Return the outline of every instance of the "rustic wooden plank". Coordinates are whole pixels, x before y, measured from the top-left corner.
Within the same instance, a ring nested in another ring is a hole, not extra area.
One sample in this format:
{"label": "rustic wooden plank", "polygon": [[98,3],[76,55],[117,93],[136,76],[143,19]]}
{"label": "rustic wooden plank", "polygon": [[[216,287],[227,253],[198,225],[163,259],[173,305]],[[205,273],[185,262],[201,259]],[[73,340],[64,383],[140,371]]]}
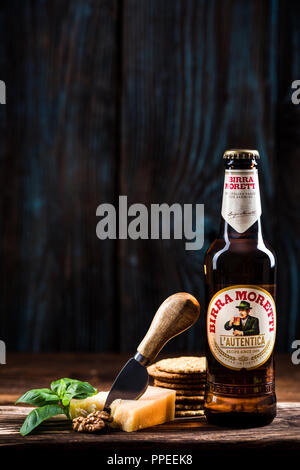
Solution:
{"label": "rustic wooden plank", "polygon": [[[7,106],[1,106],[0,125],[3,140],[0,150],[1,222],[2,256],[0,266],[1,297],[0,338],[5,340],[10,349],[32,350],[61,349],[119,349],[119,315],[122,323],[122,350],[132,350],[142,337],[156,309],[166,296],[178,290],[188,290],[201,301],[202,313],[199,324],[171,343],[167,350],[199,350],[203,344],[204,306],[202,260],[205,249],[215,236],[220,212],[223,173],[221,155],[225,147],[253,145],[262,152],[261,170],[266,237],[274,241],[282,269],[279,275],[279,324],[278,347],[287,349],[300,330],[298,279],[300,260],[298,202],[299,108],[291,103],[291,82],[299,77],[299,2],[245,0],[216,2],[187,0],[101,1],[49,1],[21,2],[10,0],[0,14],[0,59],[1,77],[7,84]],[[119,255],[122,311],[119,313],[119,291],[115,241],[99,242],[95,236],[95,209],[101,201],[113,201],[119,193],[127,194],[130,202],[168,202],[206,202],[206,246],[199,252],[186,252],[181,241],[121,241]],[[122,68],[122,114],[118,114],[118,68]],[[118,147],[122,147],[121,169],[118,177]],[[119,4],[123,10],[123,21],[120,25]],[[118,132],[119,123],[122,127],[121,140]]]}
{"label": "rustic wooden plank", "polygon": [[0,336],[11,350],[103,350],[116,348],[117,326],[114,321],[115,301],[115,246],[113,241],[99,241],[95,235],[97,205],[101,202],[113,200],[116,191],[117,151],[116,135],[117,131],[117,19],[116,2],[107,0],[39,1],[32,2],[6,1],[0,50],[1,78],[7,82],[7,101],[5,118],[1,112],[1,129],[6,128],[2,136],[0,172],[1,178],[2,255],[0,276],[1,298]]}
{"label": "rustic wooden plank", "polygon": [[278,260],[280,268],[278,277],[279,293],[278,297],[279,317],[279,329],[278,342],[281,349],[290,348],[293,340],[300,338],[300,303],[299,290],[300,268],[300,234],[299,211],[300,187],[299,167],[300,151],[300,106],[292,103],[291,96],[293,92],[291,85],[294,80],[299,80],[300,72],[299,52],[300,48],[300,35],[299,24],[300,6],[299,2],[286,2],[282,0],[279,4],[280,30],[278,53],[279,58],[278,77],[277,141],[277,159],[276,163],[279,169],[277,181],[277,214],[276,241]]}
{"label": "rustic wooden plank", "polygon": [[70,448],[76,444],[78,450],[87,447],[91,450],[97,444],[99,453],[105,449],[118,450],[137,451],[137,445],[139,452],[160,445],[164,451],[177,449],[183,452],[188,448],[190,452],[211,451],[215,449],[221,450],[234,446],[236,450],[248,448],[273,449],[279,446],[283,449],[300,449],[300,403],[292,403],[286,402],[278,404],[278,415],[271,425],[262,428],[244,429],[239,430],[228,428],[224,429],[208,425],[203,418],[188,420],[177,419],[173,422],[131,433],[127,433],[120,431],[111,431],[101,434],[82,434],[76,433],[69,429],[52,429],[56,426],[63,426],[64,419],[53,420],[43,426],[40,432],[23,437],[18,432],[24,418],[31,409],[23,409],[19,407],[0,407],[0,448],[25,447],[31,447],[46,446],[52,449],[56,446]]}
{"label": "rustic wooden plank", "polygon": [[224,149],[232,147],[252,147],[260,149],[262,158],[261,175],[266,233],[268,239],[274,237],[272,212],[275,208],[274,114],[276,105],[276,56],[278,13],[275,1],[226,1],[222,2],[192,1],[126,0],[123,9],[123,65],[121,194],[128,195],[128,203],[141,202],[150,207],[150,203],[205,203],[205,247],[199,251],[185,251],[184,242],[179,240],[121,240],[120,255],[120,275],[122,312],[121,331],[121,345],[123,350],[132,349],[142,337],[155,311],[164,298],[177,291],[189,291],[201,302],[202,314],[197,325],[170,343],[166,350],[200,350],[204,343],[204,325],[205,311],[204,302],[203,255],[210,242],[215,238],[219,224],[224,170],[221,157]]}
{"label": "rustic wooden plank", "polygon": [[[109,390],[110,387],[115,377],[121,368],[129,358],[128,354],[107,354],[103,353],[95,354],[88,353],[56,354],[24,354],[9,354],[8,357],[7,365],[0,367],[0,405],[10,405],[14,403],[17,398],[26,391],[33,388],[37,388],[48,387],[51,381],[63,377],[69,377],[78,379],[89,382],[100,390]],[[285,355],[276,355],[276,392],[278,401],[300,402],[300,367],[292,364],[289,356]],[[163,358],[168,357],[164,354],[160,354],[159,358]]]}
{"label": "rustic wooden plank", "polygon": [[31,354],[9,354],[7,365],[0,367],[0,440],[1,456],[13,451],[36,456],[50,450],[49,458],[59,455],[66,456],[70,459],[76,456],[97,456],[99,462],[105,463],[109,455],[142,455],[146,459],[154,453],[185,453],[192,454],[194,459],[209,455],[214,451],[223,459],[225,454],[235,452],[235,456],[249,448],[254,453],[263,451],[282,452],[300,452],[300,368],[291,363],[290,357],[281,355],[276,358],[277,369],[276,382],[277,396],[279,400],[277,417],[271,425],[261,428],[235,430],[228,428],[220,428],[207,424],[203,418],[195,419],[178,419],[174,422],[132,433],[113,431],[99,435],[79,434],[72,431],[69,424],[61,417],[53,418],[49,423],[45,423],[39,431],[24,438],[18,432],[26,415],[32,408],[25,406],[4,406],[29,388],[48,386],[50,381],[61,376],[77,377],[90,382],[101,390],[109,388],[115,375],[127,359],[129,355],[105,354]]}

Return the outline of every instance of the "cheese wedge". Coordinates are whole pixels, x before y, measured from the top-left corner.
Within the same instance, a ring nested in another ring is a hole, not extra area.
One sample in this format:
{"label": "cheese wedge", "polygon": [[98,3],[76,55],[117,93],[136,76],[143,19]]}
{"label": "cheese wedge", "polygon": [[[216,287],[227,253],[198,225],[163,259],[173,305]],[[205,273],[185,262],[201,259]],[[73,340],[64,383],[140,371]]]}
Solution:
{"label": "cheese wedge", "polygon": [[70,418],[73,419],[79,416],[84,416],[95,411],[102,411],[105,403],[108,392],[99,392],[99,393],[85,399],[72,399],[70,403],[69,412]]}
{"label": "cheese wedge", "polygon": [[[127,432],[135,431],[173,420],[175,415],[175,400],[176,394],[175,390],[171,390],[163,388],[149,386],[144,394],[137,400],[123,400],[119,399],[114,401],[111,405],[111,414],[113,421],[110,425],[115,428],[119,428]],[[102,410],[104,406],[105,400],[108,392],[102,392],[83,400],[77,400],[73,399],[70,404],[70,417],[73,419],[78,416],[82,416],[97,410]]]}

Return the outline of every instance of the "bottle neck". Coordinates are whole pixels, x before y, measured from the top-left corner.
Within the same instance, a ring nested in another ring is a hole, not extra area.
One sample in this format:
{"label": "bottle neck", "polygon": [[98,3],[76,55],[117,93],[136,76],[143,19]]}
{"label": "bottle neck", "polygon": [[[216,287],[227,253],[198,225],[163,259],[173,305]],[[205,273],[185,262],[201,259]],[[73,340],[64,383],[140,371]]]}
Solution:
{"label": "bottle neck", "polygon": [[233,239],[252,239],[258,242],[263,242],[263,237],[261,223],[261,217],[247,230],[245,232],[241,233],[238,232],[225,221],[222,216],[221,220],[219,232],[219,238],[223,238],[229,242]]}
{"label": "bottle neck", "polygon": [[261,217],[261,205],[259,184],[257,166],[257,161],[254,159],[240,160],[233,160],[225,161],[225,172],[222,207],[222,214],[220,232],[220,236],[227,241],[231,239],[249,239],[262,240]]}

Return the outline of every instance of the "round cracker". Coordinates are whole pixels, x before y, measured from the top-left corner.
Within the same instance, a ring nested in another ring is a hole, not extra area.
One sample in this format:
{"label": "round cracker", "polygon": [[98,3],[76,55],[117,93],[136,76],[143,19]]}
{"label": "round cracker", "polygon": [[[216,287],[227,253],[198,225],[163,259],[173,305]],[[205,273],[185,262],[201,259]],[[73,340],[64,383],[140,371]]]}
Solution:
{"label": "round cracker", "polygon": [[[205,387],[199,390],[200,389],[195,389],[191,390],[187,389],[176,389],[167,387],[167,385],[163,386],[159,386],[161,388],[169,389],[170,390],[174,390],[176,393],[176,397],[178,397],[182,396],[186,398],[197,397],[204,397],[205,393]],[[158,387],[158,386],[159,385],[154,384],[154,386]]]}
{"label": "round cracker", "polygon": [[166,382],[161,381],[156,379],[154,379],[154,385],[160,387],[164,388],[168,388],[177,390],[181,390],[198,391],[205,390],[205,383],[199,384],[177,384]]}
{"label": "round cracker", "polygon": [[176,404],[175,408],[176,412],[178,410],[198,410],[203,409],[203,404]]}
{"label": "round cracker", "polygon": [[198,390],[176,389],[175,392],[176,390],[176,396],[189,396],[187,397],[194,396],[204,396],[205,392],[205,388]]}
{"label": "round cracker", "polygon": [[182,377],[179,379],[171,379],[163,377],[153,377],[153,378],[162,382],[181,385],[181,384],[200,385],[206,384],[206,377],[204,377],[196,379],[186,379],[183,377]]}
{"label": "round cracker", "polygon": [[156,368],[164,372],[174,373],[187,374],[203,373],[206,369],[206,357],[185,356],[180,356],[182,357],[164,359],[156,363]]}
{"label": "round cracker", "polygon": [[180,395],[176,395],[176,403],[193,403],[204,402],[204,392],[203,395],[191,396]]}
{"label": "round cracker", "polygon": [[176,409],[175,416],[177,417],[181,417],[202,416],[204,415],[204,411],[202,410],[186,410],[178,411]]}
{"label": "round cracker", "polygon": [[203,373],[189,374],[171,373],[162,371],[157,368],[155,363],[147,368],[149,375],[154,378],[163,381],[170,383],[202,383],[206,381],[206,372]]}

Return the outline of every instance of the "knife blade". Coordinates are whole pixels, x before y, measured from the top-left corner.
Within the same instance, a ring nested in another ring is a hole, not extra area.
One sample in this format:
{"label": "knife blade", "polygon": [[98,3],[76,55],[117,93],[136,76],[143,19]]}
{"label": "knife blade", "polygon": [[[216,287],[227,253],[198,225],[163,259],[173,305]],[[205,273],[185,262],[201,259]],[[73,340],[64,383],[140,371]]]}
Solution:
{"label": "knife blade", "polygon": [[106,399],[104,410],[110,412],[110,406],[115,399],[137,399],[144,393],[147,388],[149,380],[148,372],[146,367],[153,362],[163,347],[169,340],[191,327],[198,319],[200,312],[200,306],[195,297],[187,293],[176,293],[167,298],[158,309],[144,338],[138,347],[135,356],[129,359],[117,376]]}

